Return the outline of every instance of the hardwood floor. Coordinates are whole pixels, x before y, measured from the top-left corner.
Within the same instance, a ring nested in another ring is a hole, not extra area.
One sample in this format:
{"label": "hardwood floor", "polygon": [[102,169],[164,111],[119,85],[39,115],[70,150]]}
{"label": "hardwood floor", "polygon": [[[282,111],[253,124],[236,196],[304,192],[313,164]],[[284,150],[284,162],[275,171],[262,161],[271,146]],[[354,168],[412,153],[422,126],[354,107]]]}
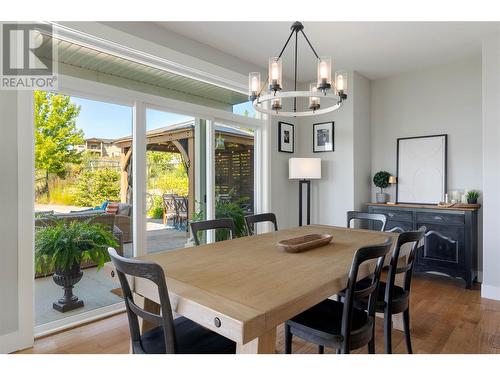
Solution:
{"label": "hardwood floor", "polygon": [[[412,321],[412,345],[415,353],[500,353],[500,302],[480,298],[479,284],[475,284],[473,290],[465,290],[462,281],[427,275],[414,275],[410,313]],[[120,314],[115,316],[36,340],[33,348],[20,352],[24,353],[56,353],[67,354],[71,353],[102,354],[129,353],[129,334],[126,314]],[[293,353],[316,353],[317,348],[295,337],[293,343]],[[393,330],[393,353],[406,353],[402,332]],[[377,319],[376,328],[376,352],[383,353],[382,321]],[[277,353],[284,353],[284,339],[283,326],[280,325],[277,336]],[[366,354],[366,348],[357,352]],[[326,353],[333,352],[325,348]]]}

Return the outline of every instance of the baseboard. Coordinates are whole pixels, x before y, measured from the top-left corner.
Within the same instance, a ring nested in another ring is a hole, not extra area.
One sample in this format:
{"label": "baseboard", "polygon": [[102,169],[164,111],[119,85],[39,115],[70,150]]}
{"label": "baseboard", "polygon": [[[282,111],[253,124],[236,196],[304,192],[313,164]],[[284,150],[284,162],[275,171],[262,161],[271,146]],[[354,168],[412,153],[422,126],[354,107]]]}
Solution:
{"label": "baseboard", "polygon": [[496,286],[486,285],[488,284],[483,283],[481,289],[481,297],[484,298],[489,299],[496,300],[500,301],[500,287]]}

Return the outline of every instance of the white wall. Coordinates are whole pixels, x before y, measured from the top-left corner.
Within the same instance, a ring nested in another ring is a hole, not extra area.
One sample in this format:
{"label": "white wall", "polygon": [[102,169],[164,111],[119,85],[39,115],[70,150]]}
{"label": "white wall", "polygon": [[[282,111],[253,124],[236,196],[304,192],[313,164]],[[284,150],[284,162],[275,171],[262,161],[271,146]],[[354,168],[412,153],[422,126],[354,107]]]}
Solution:
{"label": "white wall", "polygon": [[370,201],[371,185],[371,137],[372,135],[370,119],[371,110],[370,103],[370,88],[371,84],[369,80],[358,74],[354,74],[353,119],[353,127],[354,131],[353,138],[354,146],[353,150],[354,170],[354,209],[359,210],[364,210],[366,202]]}
{"label": "white wall", "polygon": [[482,79],[483,129],[483,189],[484,199],[483,216],[484,220],[483,231],[483,281],[481,295],[485,298],[500,300],[500,238],[499,223],[500,201],[500,101],[500,32],[484,40],[482,54],[482,69],[483,75]]}
{"label": "white wall", "polygon": [[[371,88],[372,162],[372,173],[385,169],[392,174],[396,175],[396,138],[448,133],[448,190],[459,189],[481,189],[482,173],[481,84],[481,60],[480,56],[446,65],[412,72],[384,79],[372,81]],[[372,185],[373,198],[377,189]]]}
{"label": "white wall", "polygon": [[[298,185],[298,181],[282,181],[287,178],[288,168],[286,161],[291,157],[320,157],[322,161],[322,179],[311,181],[311,223],[345,226],[346,220],[346,211],[361,208],[359,204],[369,201],[369,186],[366,182],[370,175],[369,154],[369,139],[370,135],[369,122],[369,93],[370,81],[358,74],[351,72],[351,88],[349,98],[340,109],[335,112],[311,118],[284,119],[285,122],[295,123],[295,154],[287,154],[276,152],[273,164],[285,170],[273,173],[273,184],[282,187],[278,190],[273,187],[272,208],[277,212],[283,209],[285,202],[291,202],[294,214],[288,216],[286,222],[287,226],[298,226],[298,219]],[[313,123],[334,121],[334,138],[335,152],[313,153]],[[272,147],[277,151],[277,138]],[[276,127],[275,132],[277,136],[277,119],[273,123]]]}
{"label": "white wall", "polygon": [[[482,146],[481,57],[479,56],[441,66],[433,67],[371,82],[371,129],[372,133],[371,150],[371,175],[381,170],[386,170],[390,173],[396,175],[396,150],[397,138],[404,137],[439,134],[448,134],[448,191],[459,189],[469,190],[474,189],[482,191]],[[480,210],[478,221],[479,234],[478,239],[478,280],[482,279],[482,210]],[[391,200],[395,200],[395,187],[390,187],[385,191],[390,193]],[[372,184],[372,200],[378,189]]]}

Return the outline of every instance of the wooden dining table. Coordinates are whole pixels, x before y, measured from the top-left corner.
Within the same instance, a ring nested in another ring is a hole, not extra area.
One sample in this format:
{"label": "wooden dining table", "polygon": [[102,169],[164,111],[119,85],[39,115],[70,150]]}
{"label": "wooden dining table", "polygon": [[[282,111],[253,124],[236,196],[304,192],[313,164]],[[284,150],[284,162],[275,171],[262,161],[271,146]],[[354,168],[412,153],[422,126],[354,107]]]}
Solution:
{"label": "wooden dining table", "polygon": [[[361,247],[383,243],[388,237],[396,239],[399,234],[321,225],[310,225],[204,245],[142,256],[137,259],[158,263],[164,269],[173,311],[236,342],[238,353],[275,353],[276,333],[277,327],[287,320],[345,288],[354,253]],[[327,245],[300,253],[287,253],[278,245],[279,241],[308,234],[331,234],[334,239]],[[132,289],[145,308],[159,312],[159,299],[156,286],[147,280],[138,277],[131,279]],[[117,276],[112,264],[105,265],[105,272],[117,282]],[[359,271],[359,278],[370,274],[370,264],[365,264]]]}

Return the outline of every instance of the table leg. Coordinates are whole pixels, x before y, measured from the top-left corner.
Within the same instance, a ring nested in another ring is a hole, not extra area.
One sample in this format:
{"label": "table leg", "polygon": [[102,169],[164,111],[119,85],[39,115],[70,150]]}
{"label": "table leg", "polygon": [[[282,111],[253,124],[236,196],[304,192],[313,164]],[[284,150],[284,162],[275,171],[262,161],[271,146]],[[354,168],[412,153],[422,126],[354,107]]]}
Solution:
{"label": "table leg", "polygon": [[237,354],[275,354],[276,350],[276,328],[273,328],[260,336],[249,342],[245,344],[237,343]]}

